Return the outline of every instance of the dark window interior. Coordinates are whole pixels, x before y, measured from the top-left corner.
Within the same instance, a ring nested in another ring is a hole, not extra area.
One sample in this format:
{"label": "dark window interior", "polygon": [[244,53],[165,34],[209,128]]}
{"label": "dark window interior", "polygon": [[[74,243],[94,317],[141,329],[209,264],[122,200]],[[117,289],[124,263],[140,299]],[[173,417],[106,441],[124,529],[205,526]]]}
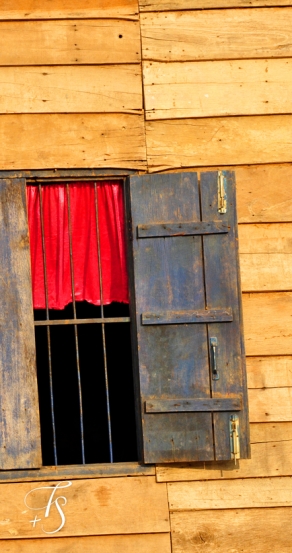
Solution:
{"label": "dark window interior", "polygon": [[[73,325],[51,326],[51,346],[54,402],[58,464],[82,464],[80,441],[79,404],[74,329]],[[110,323],[105,325],[106,346],[113,448],[113,462],[137,461],[137,453],[133,385],[129,323]],[[78,336],[83,404],[84,438],[86,463],[109,463],[109,449],[103,356],[103,348],[100,324],[78,324]],[[43,465],[54,465],[49,378],[47,335],[47,327],[36,327],[37,372],[39,388]],[[100,307],[83,302],[77,304],[77,316],[81,318],[100,318]],[[121,317],[128,316],[128,305],[114,303],[104,307],[106,317]],[[50,319],[67,319],[73,317],[72,304],[61,310],[50,310]],[[35,310],[35,320],[45,320],[45,313],[41,310]]]}

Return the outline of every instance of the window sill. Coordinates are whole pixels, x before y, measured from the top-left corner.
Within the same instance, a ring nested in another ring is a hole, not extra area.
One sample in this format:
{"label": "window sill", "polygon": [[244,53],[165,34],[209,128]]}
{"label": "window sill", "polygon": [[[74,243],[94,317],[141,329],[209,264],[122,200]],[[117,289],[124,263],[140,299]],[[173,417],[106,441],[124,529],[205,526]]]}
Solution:
{"label": "window sill", "polygon": [[57,480],[80,479],[112,477],[131,476],[148,476],[155,475],[155,465],[143,465],[136,462],[130,462],[128,463],[114,463],[79,465],[53,466],[42,467],[41,469],[37,469],[10,471],[0,471],[0,483],[19,482]]}

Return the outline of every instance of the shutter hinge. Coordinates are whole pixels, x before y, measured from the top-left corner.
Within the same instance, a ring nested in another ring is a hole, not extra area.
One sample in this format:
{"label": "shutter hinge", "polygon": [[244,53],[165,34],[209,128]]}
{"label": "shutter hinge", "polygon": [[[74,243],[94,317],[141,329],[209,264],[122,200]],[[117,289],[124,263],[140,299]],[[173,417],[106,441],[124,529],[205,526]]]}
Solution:
{"label": "shutter hinge", "polygon": [[230,439],[231,459],[233,459],[236,465],[236,460],[241,458],[240,457],[240,451],[239,430],[239,417],[236,415],[231,415],[229,421]]}
{"label": "shutter hinge", "polygon": [[222,171],[218,171],[218,212],[223,214],[228,212],[227,211],[227,187],[226,178],[223,173]]}

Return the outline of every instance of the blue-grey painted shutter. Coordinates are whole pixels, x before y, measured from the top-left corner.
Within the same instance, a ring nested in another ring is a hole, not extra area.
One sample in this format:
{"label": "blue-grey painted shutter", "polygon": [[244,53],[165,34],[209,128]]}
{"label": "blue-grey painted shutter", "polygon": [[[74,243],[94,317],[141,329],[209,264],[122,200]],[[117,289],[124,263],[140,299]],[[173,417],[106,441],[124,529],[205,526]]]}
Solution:
{"label": "blue-grey painted shutter", "polygon": [[[231,420],[239,417],[240,458],[249,457],[246,389],[237,244],[236,237],[235,181],[232,173],[224,172],[221,177],[217,172],[202,173],[200,184],[196,173],[181,173],[130,177],[127,190],[131,265],[130,277],[131,285],[132,329],[136,382],[137,408],[141,414],[140,434],[142,455],[145,462],[205,461],[231,459],[233,446]],[[218,211],[227,194],[227,213]],[[217,374],[214,365],[214,350],[217,364]],[[218,191],[224,192],[222,200]]]}
{"label": "blue-grey painted shutter", "polygon": [[30,262],[26,202],[25,179],[0,179],[0,186],[0,310],[0,469],[12,469],[35,468],[41,466],[41,452],[38,399],[36,375],[34,330],[30,270]]}

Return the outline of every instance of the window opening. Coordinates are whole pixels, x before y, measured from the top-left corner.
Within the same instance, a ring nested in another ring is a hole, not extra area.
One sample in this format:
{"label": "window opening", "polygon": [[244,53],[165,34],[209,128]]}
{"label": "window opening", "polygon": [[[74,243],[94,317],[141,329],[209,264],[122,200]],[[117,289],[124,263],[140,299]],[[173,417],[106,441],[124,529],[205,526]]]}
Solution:
{"label": "window opening", "polygon": [[[113,249],[121,247],[121,228],[117,229],[118,239],[111,242],[107,249],[102,242],[106,230],[105,226],[110,224],[111,206],[101,204],[101,189],[111,184],[122,194],[122,181],[80,183],[44,184],[28,185],[29,222],[31,243],[33,292],[36,286],[34,277],[37,271],[43,282],[44,293],[43,304],[37,301],[34,293],[36,347],[43,459],[43,465],[133,461],[137,460],[134,397],[132,378],[129,310],[128,303],[109,301],[109,285],[107,281],[107,264],[118,255]],[[87,277],[86,272],[92,269],[92,259],[96,259],[95,270],[91,275],[93,286],[98,289],[99,295],[87,301],[76,292],[80,275],[79,259],[76,253],[79,238],[76,232],[76,215],[81,218],[89,215],[76,210],[76,198],[81,200],[85,189],[90,192],[90,213],[94,220],[90,228],[85,254],[90,256],[88,264],[83,266],[84,283]],[[68,250],[70,279],[69,279],[71,302],[58,309],[52,300],[52,280],[58,276],[52,270],[50,255],[51,241],[61,229],[64,235],[63,251]],[[49,189],[62,187],[63,211],[63,220],[51,213],[52,206],[45,205]],[[110,274],[123,280],[113,263]],[[38,218],[38,245],[35,233]],[[37,204],[32,208],[32,194]],[[50,223],[53,218],[59,228]],[[42,256],[35,255],[37,247]],[[119,287],[116,281],[112,289]],[[72,197],[75,203],[72,207]],[[125,265],[125,255],[122,260]]]}

